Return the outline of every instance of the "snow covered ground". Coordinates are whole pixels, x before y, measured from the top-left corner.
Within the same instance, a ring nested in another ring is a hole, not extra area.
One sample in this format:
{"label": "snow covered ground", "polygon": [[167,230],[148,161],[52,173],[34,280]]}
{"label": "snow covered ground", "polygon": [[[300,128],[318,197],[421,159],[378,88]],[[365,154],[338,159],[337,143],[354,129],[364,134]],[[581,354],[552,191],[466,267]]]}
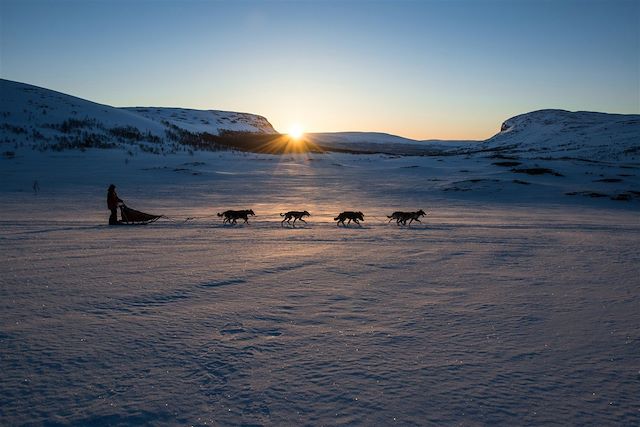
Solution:
{"label": "snow covered ground", "polygon": [[[14,158],[0,158],[2,209],[0,213],[0,416],[2,424],[305,425],[495,425],[638,425],[640,421],[640,236],[639,167],[634,164],[528,159],[515,168],[547,168],[560,174],[528,175],[494,163],[508,160],[491,158],[491,153],[435,157],[333,154],[288,156],[224,153],[126,156],[121,150],[93,150],[56,153],[19,150]],[[130,207],[170,217],[146,227],[108,227],[105,192],[112,181]],[[214,213],[233,208],[251,208],[257,213],[248,226],[224,227]],[[429,213],[420,226],[400,227],[385,222],[391,211],[421,209]],[[366,219],[362,227],[338,228],[332,218],[342,210],[363,210]],[[309,209],[308,224],[294,229],[280,226],[280,211]],[[620,194],[630,194],[628,201],[610,199]],[[35,179],[41,188],[36,195],[31,188]]]}

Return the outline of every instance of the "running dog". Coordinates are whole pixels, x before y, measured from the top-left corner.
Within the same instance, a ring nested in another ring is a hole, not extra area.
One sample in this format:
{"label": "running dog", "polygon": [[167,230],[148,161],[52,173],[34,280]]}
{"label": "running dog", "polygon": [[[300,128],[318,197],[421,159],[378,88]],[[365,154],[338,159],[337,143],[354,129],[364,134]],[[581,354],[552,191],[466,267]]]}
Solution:
{"label": "running dog", "polygon": [[402,224],[403,225],[407,225],[407,221],[409,221],[409,225],[414,221],[421,222],[419,218],[427,214],[421,209],[419,211],[413,212],[407,212],[397,211],[386,217],[390,218],[388,222],[390,222],[395,219],[398,226]]}
{"label": "running dog", "polygon": [[[305,210],[306,211],[290,211],[283,214],[281,212],[280,216],[285,218],[281,221],[281,224],[282,228],[285,221],[290,225],[293,225],[294,228],[296,220],[300,220],[306,224],[306,221],[302,218],[305,216],[310,216],[309,212]],[[293,219],[293,224],[290,223],[291,219]]]}
{"label": "running dog", "polygon": [[399,211],[396,211],[386,218],[390,218],[388,222],[389,224],[392,220],[396,220],[397,221],[397,225],[399,225],[400,218],[401,218],[404,213],[405,212]]}
{"label": "running dog", "polygon": [[228,210],[221,213],[217,213],[217,217],[224,217],[223,224],[228,223],[232,225],[237,224],[237,219],[243,219],[244,223],[248,223],[248,215],[255,216],[254,210],[248,209],[250,210]]}
{"label": "running dog", "polygon": [[[337,226],[341,224],[346,227],[352,221],[359,225],[358,219],[364,221],[364,216],[362,212],[358,211],[359,212],[350,211],[346,211],[341,213],[333,219],[337,221]],[[348,220],[347,224],[345,224],[345,220]]]}

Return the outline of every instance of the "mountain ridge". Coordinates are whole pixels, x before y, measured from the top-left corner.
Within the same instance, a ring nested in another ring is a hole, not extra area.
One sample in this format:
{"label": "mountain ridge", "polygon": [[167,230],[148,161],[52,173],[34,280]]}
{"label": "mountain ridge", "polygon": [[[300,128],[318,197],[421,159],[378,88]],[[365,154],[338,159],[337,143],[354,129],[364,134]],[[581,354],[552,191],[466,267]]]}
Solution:
{"label": "mountain ridge", "polygon": [[[174,107],[114,107],[28,84],[0,79],[0,142],[46,150],[62,150],[78,148],[121,148],[163,153],[199,149],[225,149],[224,136],[231,133],[235,138],[226,149],[256,150],[268,143],[269,135],[281,136],[264,116],[248,113],[214,110],[202,110]],[[305,136],[305,141],[312,150],[416,155],[461,154],[482,151],[494,151],[521,157],[555,156],[616,161],[636,161],[640,155],[640,115],[544,109],[513,116],[503,122],[498,133],[483,141],[416,140],[381,132],[336,132],[310,133]]]}

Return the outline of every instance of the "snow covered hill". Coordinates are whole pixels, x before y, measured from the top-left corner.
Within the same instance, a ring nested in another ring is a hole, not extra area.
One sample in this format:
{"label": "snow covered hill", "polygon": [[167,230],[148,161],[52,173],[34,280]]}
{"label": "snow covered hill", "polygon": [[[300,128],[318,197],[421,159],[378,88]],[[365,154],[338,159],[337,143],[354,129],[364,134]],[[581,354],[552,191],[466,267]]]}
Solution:
{"label": "snow covered hill", "polygon": [[569,157],[589,160],[606,161],[636,161],[640,159],[640,115],[609,114],[594,112],[571,112],[563,110],[539,110],[510,118],[503,123],[500,132],[483,143],[483,150],[489,149],[498,150],[505,154],[528,158],[541,156],[554,157]]}
{"label": "snow covered hill", "polygon": [[396,144],[417,145],[421,144],[421,141],[411,139],[385,133],[371,132],[334,132],[332,133],[310,133],[306,135],[311,141],[322,144],[333,144],[337,145],[342,144]]}
{"label": "snow covered hill", "polygon": [[418,155],[441,154],[449,150],[463,148],[478,142],[476,141],[455,141],[427,140],[423,141],[411,139],[385,133],[371,132],[337,132],[333,133],[311,133],[306,135],[306,138],[313,143],[328,150],[338,150],[373,153],[392,153],[406,155]]}
{"label": "snow covered hill", "polygon": [[463,154],[486,152],[520,158],[572,158],[592,161],[633,162],[640,160],[640,115],[611,114],[594,112],[573,112],[562,110],[539,110],[510,118],[503,123],[499,133],[484,141],[415,140],[382,133],[360,132],[316,133],[307,135],[309,140],[328,150],[340,150],[356,152],[415,155]]}
{"label": "snow covered hill", "polygon": [[160,137],[164,134],[165,126],[158,122],[126,110],[96,103],[55,91],[21,83],[0,79],[0,114],[3,132],[10,128],[6,125],[28,128],[39,131],[43,129],[52,129],[66,121],[94,121],[106,128],[130,126],[137,128],[142,132],[149,132]]}
{"label": "snow covered hill", "polygon": [[627,162],[637,162],[640,158],[640,115],[629,115],[579,111],[573,112],[562,110],[547,109],[527,113],[510,118],[503,123],[499,133],[484,141],[415,140],[382,133],[358,132],[316,133],[307,135],[309,140],[327,149],[337,149],[357,152],[390,153],[409,155],[466,154],[481,152],[494,152],[504,156],[510,156],[520,158],[572,158],[592,161]]}
{"label": "snow covered hill", "polygon": [[[152,107],[132,107],[116,108],[26,84],[0,79],[0,141],[3,145],[3,152],[15,152],[19,147],[59,151],[71,149],[104,148],[118,148],[129,154],[141,151],[163,154],[202,149],[213,150],[232,147],[239,150],[260,151],[260,147],[269,146],[268,152],[280,152],[273,148],[279,143],[264,139],[278,134],[266,118],[258,115],[223,111]],[[382,153],[400,155],[450,155],[492,152],[496,155],[527,159],[566,158],[603,162],[637,162],[640,158],[640,115],[629,115],[557,110],[540,110],[516,116],[505,121],[499,133],[485,141],[451,141],[429,140],[420,141],[383,133],[363,132],[312,133],[305,136],[313,149],[359,153]]]}
{"label": "snow covered hill", "polygon": [[231,131],[242,132],[275,134],[277,132],[268,121],[265,117],[252,114],[211,110],[199,110],[179,108],[135,107],[132,108],[128,107],[123,109],[130,112],[135,113],[149,119],[159,122],[166,122],[185,130],[196,133],[208,133],[214,135],[218,135],[223,131]]}
{"label": "snow covered hill", "polygon": [[206,111],[174,108],[118,108],[93,102],[58,92],[22,83],[0,79],[0,141],[7,147],[10,143],[17,147],[24,146],[41,150],[56,150],[98,148],[123,148],[127,151],[138,150],[160,153],[181,151],[193,147],[204,148],[200,134],[217,135],[230,131],[263,134],[277,133],[264,117],[251,114],[210,110]]}

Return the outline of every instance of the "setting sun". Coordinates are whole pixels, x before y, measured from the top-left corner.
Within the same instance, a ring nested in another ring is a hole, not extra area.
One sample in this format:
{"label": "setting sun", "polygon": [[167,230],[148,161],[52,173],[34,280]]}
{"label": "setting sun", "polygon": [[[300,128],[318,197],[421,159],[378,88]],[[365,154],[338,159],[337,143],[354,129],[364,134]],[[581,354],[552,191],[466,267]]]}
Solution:
{"label": "setting sun", "polygon": [[297,123],[292,125],[289,129],[288,134],[291,138],[295,139],[299,139],[303,136],[304,132],[304,131],[303,127],[299,124],[298,125]]}

